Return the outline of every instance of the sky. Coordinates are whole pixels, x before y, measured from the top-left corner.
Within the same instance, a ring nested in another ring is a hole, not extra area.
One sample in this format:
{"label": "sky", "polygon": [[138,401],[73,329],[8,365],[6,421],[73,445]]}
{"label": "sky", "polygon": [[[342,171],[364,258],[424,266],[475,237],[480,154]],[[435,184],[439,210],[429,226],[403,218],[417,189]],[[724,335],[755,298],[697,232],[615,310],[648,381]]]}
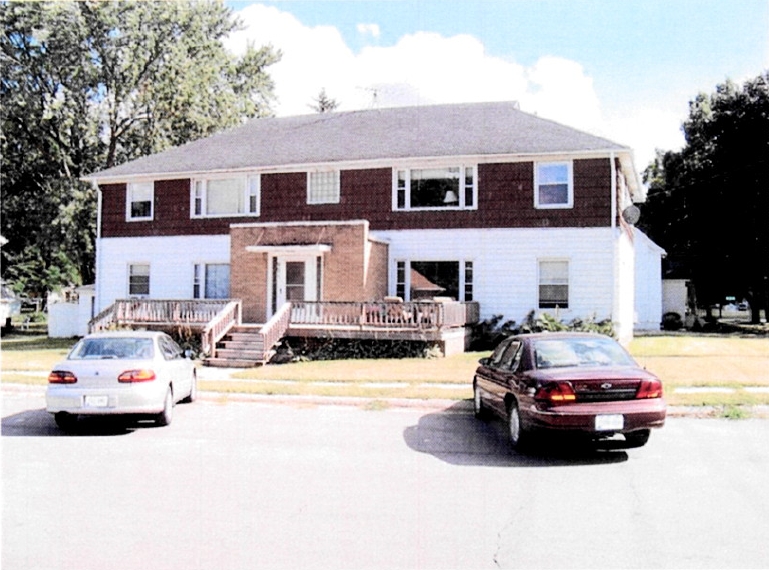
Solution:
{"label": "sky", "polygon": [[226,2],[241,19],[245,28],[231,35],[225,44],[234,54],[242,53],[250,42],[257,47],[268,43],[283,53],[281,61],[267,69],[275,83],[277,117],[313,113],[312,105],[322,89],[339,104],[338,111],[411,105],[490,101],[518,101],[522,110],[598,135],[633,148],[639,173],[653,160],[655,149],[678,150],[684,143],[681,125],[688,115],[688,103],[700,92],[710,93],[726,79],[741,83],[769,69],[769,0],[285,0],[256,2],[233,0]]}

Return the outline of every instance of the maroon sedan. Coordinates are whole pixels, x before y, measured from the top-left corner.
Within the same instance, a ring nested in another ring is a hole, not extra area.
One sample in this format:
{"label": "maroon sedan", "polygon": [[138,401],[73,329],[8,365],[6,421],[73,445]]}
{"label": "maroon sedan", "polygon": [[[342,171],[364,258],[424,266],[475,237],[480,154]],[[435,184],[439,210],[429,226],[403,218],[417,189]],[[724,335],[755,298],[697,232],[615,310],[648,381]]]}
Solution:
{"label": "maroon sedan", "polygon": [[488,409],[508,420],[511,446],[518,451],[528,443],[533,432],[541,430],[572,432],[600,439],[622,434],[628,447],[640,447],[648,441],[650,429],[664,426],[666,410],[661,381],[656,376],[640,367],[616,341],[606,336],[586,333],[543,333],[514,336],[501,342],[490,357],[481,360],[473,382],[475,415],[481,418]]}

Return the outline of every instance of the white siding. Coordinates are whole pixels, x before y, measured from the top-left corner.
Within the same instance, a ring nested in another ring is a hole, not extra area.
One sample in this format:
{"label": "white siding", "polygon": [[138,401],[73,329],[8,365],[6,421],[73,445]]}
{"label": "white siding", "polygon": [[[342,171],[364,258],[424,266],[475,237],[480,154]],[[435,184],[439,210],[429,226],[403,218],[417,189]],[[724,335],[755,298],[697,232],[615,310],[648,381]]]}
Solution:
{"label": "white siding", "polygon": [[617,228],[616,254],[616,274],[614,300],[614,319],[615,333],[621,343],[626,344],[632,340],[635,314],[635,256],[634,243],[630,236],[624,231]]}
{"label": "white siding", "polygon": [[[660,330],[663,311],[663,301],[661,267],[661,261],[664,250],[651,241],[645,234],[638,229],[634,229],[634,240],[636,253],[635,272],[635,295],[636,317],[635,330]],[[684,317],[684,312],[680,312],[681,316]]]}
{"label": "white siding", "polygon": [[687,286],[688,280],[684,279],[666,279],[662,281],[663,293],[663,297],[662,308],[663,314],[670,312],[676,312],[681,316],[682,320],[686,316],[688,296]]}
{"label": "white siding", "polygon": [[569,309],[559,311],[559,317],[564,321],[595,316],[598,320],[612,317],[614,289],[614,247],[615,231],[610,228],[560,229],[539,228],[535,229],[437,230],[384,231],[371,233],[390,242],[390,288],[393,295],[395,284],[395,261],[472,261],[474,274],[474,299],[479,302],[483,319],[499,314],[520,324],[529,312],[538,309],[538,263],[540,259],[564,259],[569,261]]}
{"label": "white siding", "polygon": [[197,263],[230,263],[230,235],[221,236],[191,236],[124,238],[103,238],[98,240],[97,277],[97,312],[106,308],[117,299],[128,298],[128,264],[143,263],[150,263],[150,297],[157,299],[190,299],[193,295],[193,266]]}

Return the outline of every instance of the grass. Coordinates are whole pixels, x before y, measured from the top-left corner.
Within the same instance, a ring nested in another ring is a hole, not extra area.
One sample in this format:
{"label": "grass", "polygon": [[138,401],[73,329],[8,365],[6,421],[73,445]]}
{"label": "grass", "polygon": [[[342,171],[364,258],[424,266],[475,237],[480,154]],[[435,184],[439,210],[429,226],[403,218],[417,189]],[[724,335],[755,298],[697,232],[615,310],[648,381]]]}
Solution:
{"label": "grass", "polygon": [[640,337],[633,340],[630,346],[630,351],[639,363],[662,378],[667,387],[723,387],[737,389],[747,386],[769,386],[769,338],[710,337],[709,336],[678,336]]}
{"label": "grass", "polygon": [[5,371],[33,371],[48,372],[58,362],[65,358],[71,348],[75,343],[77,339],[52,339],[40,334],[14,334],[4,338],[0,342],[0,367],[3,372],[2,377],[3,381],[12,381]]}
{"label": "grass", "polygon": [[[299,395],[337,397],[361,397],[377,402],[391,398],[463,400],[471,397],[471,382],[478,359],[489,354],[476,352],[435,359],[397,359],[302,362],[243,370],[235,373],[231,381],[200,381],[200,389],[225,393],[242,393],[272,395]],[[722,416],[737,419],[747,414],[745,407],[769,404],[769,393],[746,391],[745,387],[769,387],[769,337],[741,338],[734,336],[679,335],[669,336],[639,337],[632,342],[629,349],[639,363],[663,379],[668,403],[674,406],[714,406],[722,409]],[[50,339],[40,335],[8,336],[2,340],[2,381],[45,385],[47,373],[55,363],[65,357],[74,339]],[[676,392],[676,388],[724,388],[730,391],[685,393]]]}

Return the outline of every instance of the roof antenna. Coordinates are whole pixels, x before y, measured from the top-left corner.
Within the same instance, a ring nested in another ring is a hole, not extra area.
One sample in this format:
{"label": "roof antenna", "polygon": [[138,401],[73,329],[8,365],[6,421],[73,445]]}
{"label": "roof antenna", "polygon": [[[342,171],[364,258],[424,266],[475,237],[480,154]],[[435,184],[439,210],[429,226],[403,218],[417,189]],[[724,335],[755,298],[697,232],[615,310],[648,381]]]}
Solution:
{"label": "roof antenna", "polygon": [[375,87],[356,87],[359,89],[369,92],[371,95],[371,102],[368,109],[373,109],[378,108],[379,100],[378,101],[379,92],[379,88]]}

